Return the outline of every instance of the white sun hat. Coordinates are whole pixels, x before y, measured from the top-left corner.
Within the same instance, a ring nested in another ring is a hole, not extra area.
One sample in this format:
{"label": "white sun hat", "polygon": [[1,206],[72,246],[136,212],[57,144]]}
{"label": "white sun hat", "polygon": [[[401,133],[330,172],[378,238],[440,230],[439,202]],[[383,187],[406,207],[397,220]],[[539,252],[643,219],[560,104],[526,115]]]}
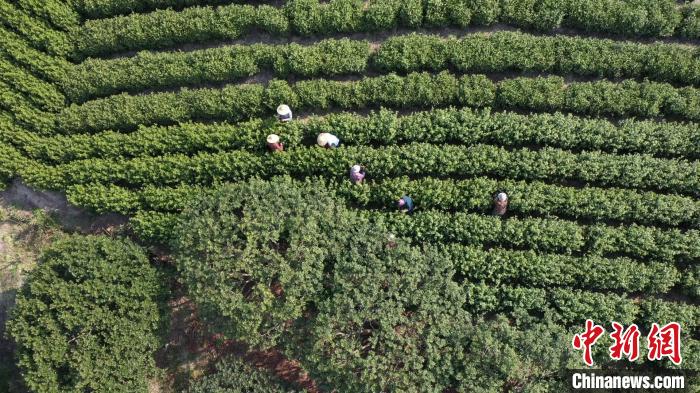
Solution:
{"label": "white sun hat", "polygon": [[271,134],[267,136],[267,143],[274,144],[279,142],[280,141],[280,137],[278,135],[274,134]]}
{"label": "white sun hat", "polygon": [[329,141],[330,137],[330,134],[328,133],[320,133],[317,138],[317,144],[322,147],[325,147]]}
{"label": "white sun hat", "polygon": [[279,105],[276,110],[278,115],[281,116],[287,116],[291,114],[291,110],[289,106],[284,104],[280,105]]}
{"label": "white sun hat", "polygon": [[351,169],[352,172],[355,173],[359,173],[361,170],[361,166],[359,165],[353,165]]}
{"label": "white sun hat", "polygon": [[500,192],[497,196],[497,200],[501,202],[507,201],[508,199],[507,194],[503,192]]}

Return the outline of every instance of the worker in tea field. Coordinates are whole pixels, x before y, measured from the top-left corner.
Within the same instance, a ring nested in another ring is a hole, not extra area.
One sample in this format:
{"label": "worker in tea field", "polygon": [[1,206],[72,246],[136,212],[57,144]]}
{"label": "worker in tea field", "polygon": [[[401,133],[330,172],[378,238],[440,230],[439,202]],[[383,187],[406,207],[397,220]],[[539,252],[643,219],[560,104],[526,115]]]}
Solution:
{"label": "worker in tea field", "polygon": [[415,205],[413,200],[409,196],[405,195],[398,200],[397,205],[400,210],[404,213],[410,213],[415,209]]}
{"label": "worker in tea field", "polygon": [[389,233],[387,236],[387,240],[386,247],[390,249],[392,249],[396,248],[398,244],[397,243],[395,235],[393,233]]}
{"label": "worker in tea field", "polygon": [[509,200],[507,194],[503,192],[499,192],[494,199],[494,207],[493,214],[497,216],[503,216],[506,214]]}
{"label": "worker in tea field", "polygon": [[291,121],[292,119],[292,112],[289,106],[284,104],[277,106],[277,117],[280,121],[285,122]]}
{"label": "worker in tea field", "polygon": [[318,135],[317,140],[317,144],[322,147],[327,148],[337,148],[340,142],[339,138],[332,134],[328,133],[322,133]]}
{"label": "worker in tea field", "polygon": [[366,173],[364,169],[364,168],[359,165],[353,165],[350,170],[350,174],[349,175],[350,179],[353,184],[361,184],[365,177]]}
{"label": "worker in tea field", "polygon": [[275,134],[271,134],[267,136],[266,140],[268,149],[272,152],[280,152],[284,150],[284,144],[280,142],[280,137]]}

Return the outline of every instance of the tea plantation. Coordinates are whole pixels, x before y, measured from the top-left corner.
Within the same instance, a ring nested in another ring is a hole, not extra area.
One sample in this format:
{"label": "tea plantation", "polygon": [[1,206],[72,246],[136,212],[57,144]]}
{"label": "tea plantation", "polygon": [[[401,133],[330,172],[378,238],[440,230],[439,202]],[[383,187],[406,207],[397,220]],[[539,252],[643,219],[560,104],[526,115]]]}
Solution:
{"label": "tea plantation", "polygon": [[[568,386],[562,370],[586,368],[570,341],[588,318],[612,331],[611,322],[640,326],[642,354],[636,362],[611,360],[607,333],[593,348],[595,368],[620,368],[658,372],[700,367],[700,5],[672,0],[274,0],[0,0],[0,189],[19,179],[34,189],[61,192],[73,205],[98,213],[117,213],[130,217],[125,240],[74,236],[49,250],[20,296],[7,330],[17,345],[17,361],[27,388],[37,392],[146,392],[165,370],[153,358],[167,332],[163,274],[183,284],[207,330],[260,350],[277,350],[313,379],[312,388],[237,359],[229,359],[169,389],[197,392],[560,392]],[[653,324],[680,323],[682,363],[647,360],[646,335]],[[507,215],[492,215],[495,194],[508,194]],[[332,133],[341,140],[337,149],[317,146],[319,133]],[[417,208],[408,215],[398,211],[395,201],[408,194]],[[347,176],[356,163],[366,169],[366,180],[354,185]],[[285,149],[271,153],[265,143],[268,134],[278,135]],[[294,119],[284,123],[275,118],[279,104],[290,106]],[[154,254],[168,254],[169,268],[154,262]]]}

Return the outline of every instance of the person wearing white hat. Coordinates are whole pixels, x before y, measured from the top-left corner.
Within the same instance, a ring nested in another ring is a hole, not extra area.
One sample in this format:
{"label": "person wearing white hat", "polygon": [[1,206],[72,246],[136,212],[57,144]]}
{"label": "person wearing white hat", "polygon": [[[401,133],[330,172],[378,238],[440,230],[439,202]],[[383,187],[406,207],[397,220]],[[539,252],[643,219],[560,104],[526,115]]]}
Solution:
{"label": "person wearing white hat", "polygon": [[280,142],[280,137],[275,134],[271,134],[267,136],[266,140],[268,149],[273,152],[283,151],[284,147],[283,143]]}
{"label": "person wearing white hat", "polygon": [[397,247],[397,243],[395,235],[393,233],[389,233],[387,236],[387,242],[386,244],[387,248],[393,249]]}
{"label": "person wearing white hat", "polygon": [[317,144],[322,147],[327,148],[335,148],[339,146],[340,140],[335,135],[328,133],[320,133],[317,138]]}
{"label": "person wearing white hat", "polygon": [[291,121],[292,119],[292,112],[289,106],[284,104],[282,104],[277,107],[276,113],[277,111],[277,117],[280,121],[285,122]]}
{"label": "person wearing white hat", "polygon": [[350,170],[350,172],[349,176],[352,183],[357,184],[361,184],[364,179],[366,174],[364,168],[363,168],[359,165],[353,165]]}
{"label": "person wearing white hat", "polygon": [[506,215],[509,199],[505,192],[499,192],[494,199],[494,207],[493,214],[497,216],[502,216]]}

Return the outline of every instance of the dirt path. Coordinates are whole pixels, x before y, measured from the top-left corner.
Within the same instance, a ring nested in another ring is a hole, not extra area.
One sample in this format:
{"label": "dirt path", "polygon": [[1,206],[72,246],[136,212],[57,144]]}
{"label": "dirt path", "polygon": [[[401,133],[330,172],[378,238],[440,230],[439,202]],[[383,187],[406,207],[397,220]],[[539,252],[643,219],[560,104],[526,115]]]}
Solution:
{"label": "dirt path", "polygon": [[21,211],[31,212],[37,209],[43,210],[50,214],[62,228],[70,232],[78,232],[86,234],[111,234],[120,226],[127,223],[128,217],[117,214],[111,214],[97,215],[83,209],[70,205],[65,196],[61,193],[49,191],[41,191],[35,190],[23,184],[20,179],[16,179],[9,187],[0,193],[0,206],[13,207]]}

